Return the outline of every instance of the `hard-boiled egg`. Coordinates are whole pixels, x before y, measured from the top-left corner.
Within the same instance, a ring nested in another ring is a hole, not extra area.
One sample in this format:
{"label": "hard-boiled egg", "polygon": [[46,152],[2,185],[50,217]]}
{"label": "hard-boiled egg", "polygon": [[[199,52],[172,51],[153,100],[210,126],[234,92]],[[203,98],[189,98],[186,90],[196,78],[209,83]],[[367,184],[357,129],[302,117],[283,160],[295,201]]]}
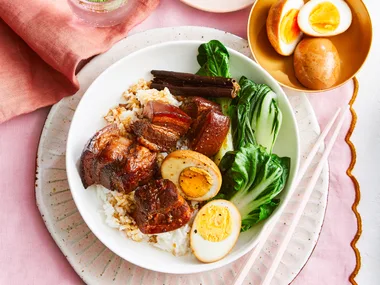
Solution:
{"label": "hard-boiled egg", "polygon": [[241,217],[239,211],[231,202],[224,200],[213,200],[202,207],[196,216],[193,223],[190,235],[190,245],[194,254],[200,261],[208,263],[217,261],[221,259],[229,253],[237,241],[241,227]]}
{"label": "hard-boiled egg", "polygon": [[297,79],[305,86],[311,89],[319,90],[328,88],[334,85],[339,78],[340,72],[340,60],[338,52],[336,48],[330,40],[326,38],[308,38],[302,40],[297,47],[294,54],[294,69]]}
{"label": "hard-boiled egg", "polygon": [[162,163],[161,168],[161,174],[163,178],[171,180],[177,187],[182,195],[188,200],[201,201],[207,200],[215,196],[219,192],[222,182],[221,174],[218,167],[211,159],[204,155],[194,151],[188,150],[178,150],[169,154]]}
{"label": "hard-boiled egg", "polygon": [[347,3],[342,0],[311,0],[303,6],[298,15],[298,24],[301,30],[306,34],[313,36],[320,37],[333,36],[345,32],[351,24],[352,20],[352,13]]}
{"label": "hard-boiled egg", "polygon": [[304,4],[303,0],[280,0],[271,6],[266,23],[267,32],[268,38],[271,44],[274,48],[279,54],[287,56],[292,54],[295,50],[296,46],[301,39],[303,34],[298,26],[297,20],[298,14],[301,8]]}

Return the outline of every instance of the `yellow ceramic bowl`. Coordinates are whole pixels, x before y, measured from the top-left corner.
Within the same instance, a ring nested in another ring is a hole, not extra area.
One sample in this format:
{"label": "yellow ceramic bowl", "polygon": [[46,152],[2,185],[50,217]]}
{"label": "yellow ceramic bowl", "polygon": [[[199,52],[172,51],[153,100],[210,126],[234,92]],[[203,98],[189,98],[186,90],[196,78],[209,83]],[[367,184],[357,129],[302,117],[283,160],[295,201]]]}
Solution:
{"label": "yellow ceramic bowl", "polygon": [[353,77],[360,70],[366,59],[370,49],[372,38],[372,26],[369,14],[364,4],[361,0],[345,0],[352,10],[352,23],[349,29],[343,33],[329,38],[337,48],[341,61],[341,68],[339,80],[332,87],[322,90],[312,90],[305,87],[299,82],[295,76],[293,65],[293,56],[282,56],[276,53],[276,52],[269,42],[266,31],[266,21],[270,7],[278,0],[258,0],[252,7],[248,23],[248,39],[251,51],[255,60],[275,78],[281,85],[298,91],[311,92],[319,92],[333,89],[343,84]]}

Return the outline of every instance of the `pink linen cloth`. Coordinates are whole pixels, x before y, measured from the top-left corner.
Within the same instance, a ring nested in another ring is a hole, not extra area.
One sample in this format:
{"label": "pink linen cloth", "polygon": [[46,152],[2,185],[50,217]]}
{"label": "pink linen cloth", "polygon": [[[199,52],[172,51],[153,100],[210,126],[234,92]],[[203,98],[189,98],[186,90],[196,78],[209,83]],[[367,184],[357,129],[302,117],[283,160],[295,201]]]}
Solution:
{"label": "pink linen cloth", "polygon": [[[41,218],[35,203],[34,189],[35,161],[39,137],[49,108],[44,108],[27,115],[21,116],[0,125],[0,189],[3,189],[0,204],[2,211],[0,218],[0,267],[3,271],[0,275],[0,284],[79,284],[83,283],[71,267],[50,236]],[[351,121],[350,117],[345,124],[330,157],[330,186],[329,199],[326,217],[319,241],[309,261],[292,284],[299,285],[341,285],[350,284],[349,277],[356,265],[356,259],[350,244],[357,230],[356,219],[351,209],[355,196],[354,188],[350,179],[345,173],[351,160],[351,155],[348,147],[344,140]],[[195,10],[175,0],[162,0],[157,10],[145,21],[132,31],[135,32],[158,27],[188,25],[199,25],[217,28],[245,37],[249,8],[238,12],[218,15]],[[351,82],[338,89],[327,93],[309,95],[322,129],[338,107],[348,103],[352,95],[353,89]]]}
{"label": "pink linen cloth", "polygon": [[76,70],[82,66],[83,61],[107,50],[116,42],[127,35],[130,29],[142,21],[157,7],[159,0],[134,0],[133,11],[124,23],[114,27],[102,28],[97,28],[84,24],[74,16],[66,0],[35,0],[31,1],[17,0],[0,0],[0,91],[0,123],[17,115],[33,111],[41,107],[50,105],[55,103],[64,97],[75,93],[79,86],[75,74]]}

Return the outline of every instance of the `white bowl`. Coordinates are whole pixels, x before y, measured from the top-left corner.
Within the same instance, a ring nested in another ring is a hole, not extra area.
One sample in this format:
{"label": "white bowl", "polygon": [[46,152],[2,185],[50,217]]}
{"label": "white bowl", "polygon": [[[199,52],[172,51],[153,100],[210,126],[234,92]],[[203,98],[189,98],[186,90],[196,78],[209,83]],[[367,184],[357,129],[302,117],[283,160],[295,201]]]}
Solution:
{"label": "white bowl", "polygon": [[[151,79],[151,69],[159,69],[193,73],[200,69],[196,60],[199,45],[203,42],[195,41],[177,41],[151,46],[129,55],[112,65],[99,76],[88,89],[81,100],[74,115],[68,135],[66,155],[66,165],[69,184],[75,202],[85,222],[102,243],[115,253],[126,260],[144,268],[165,273],[184,274],[201,272],[218,268],[236,260],[254,247],[270,221],[283,204],[281,203],[275,213],[266,221],[241,234],[231,253],[218,262],[207,264],[200,263],[192,254],[182,257],[175,257],[170,253],[162,251],[148,244],[135,242],[128,239],[116,229],[109,227],[105,222],[105,217],[102,211],[102,204],[95,191],[91,189],[84,189],[78,170],[79,160],[83,149],[87,141],[100,129],[105,126],[104,116],[110,108],[118,104],[124,91],[140,78]],[[281,196],[283,201],[289,197],[289,190],[298,168],[299,162],[299,140],[298,131],[294,114],[285,94],[277,82],[262,68],[249,58],[229,48],[230,58],[230,66],[233,77],[239,79],[242,74],[258,83],[264,83],[270,86],[279,96],[279,105],[283,115],[283,123],[274,149],[275,153],[281,156],[287,156],[291,158],[291,167],[288,182]]]}

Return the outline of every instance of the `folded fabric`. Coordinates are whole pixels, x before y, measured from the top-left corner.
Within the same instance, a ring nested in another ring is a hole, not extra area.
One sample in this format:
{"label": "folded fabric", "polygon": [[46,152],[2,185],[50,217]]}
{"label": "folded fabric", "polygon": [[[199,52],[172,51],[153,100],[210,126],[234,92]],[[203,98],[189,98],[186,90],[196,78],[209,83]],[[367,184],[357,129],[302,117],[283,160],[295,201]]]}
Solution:
{"label": "folded fabric", "polygon": [[27,113],[41,107],[55,103],[65,96],[72,95],[79,87],[78,82],[75,76],[76,72],[81,66],[83,61],[107,50],[116,42],[127,35],[131,28],[148,17],[157,6],[160,0],[129,0],[135,1],[133,11],[123,23],[113,27],[101,28],[92,27],[77,19],[70,9],[67,2],[63,0],[36,0],[32,1],[14,0],[0,0],[0,123],[20,114]]}

